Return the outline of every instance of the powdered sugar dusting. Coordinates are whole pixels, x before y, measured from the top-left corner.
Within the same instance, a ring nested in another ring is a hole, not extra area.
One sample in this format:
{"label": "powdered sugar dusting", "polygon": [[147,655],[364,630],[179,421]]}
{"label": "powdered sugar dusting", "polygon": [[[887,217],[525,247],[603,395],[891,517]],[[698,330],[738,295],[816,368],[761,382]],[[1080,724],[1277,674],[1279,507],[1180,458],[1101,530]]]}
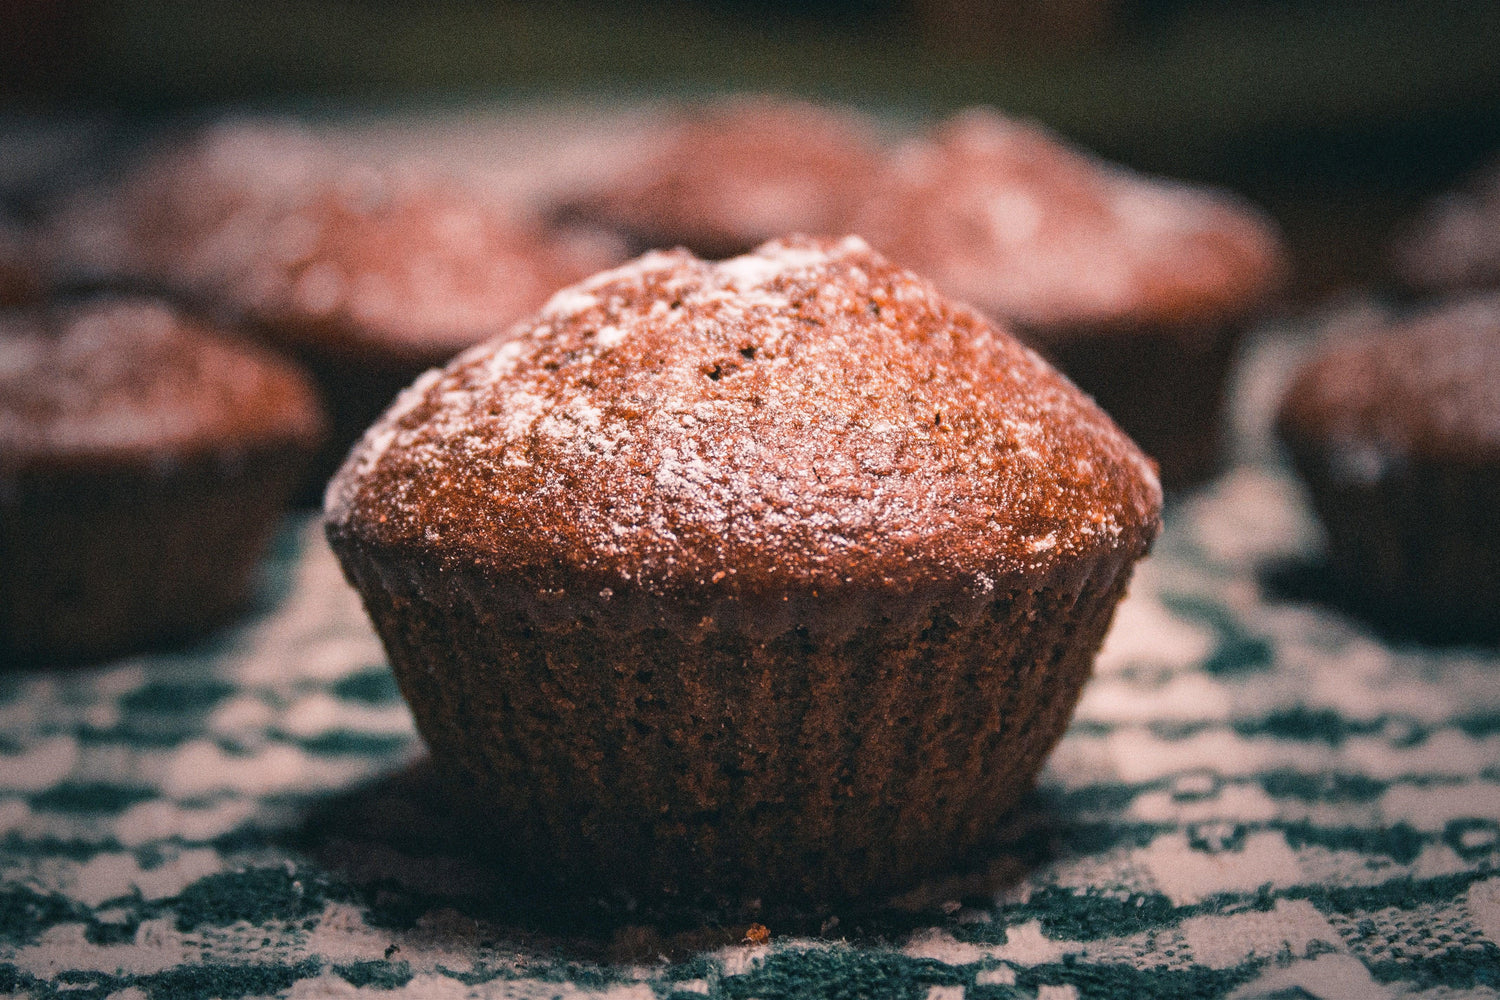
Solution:
{"label": "powdered sugar dusting", "polygon": [[411,389],[361,443],[328,493],[332,528],[422,541],[518,564],[561,562],[648,586],[674,580],[743,581],[745,560],[775,559],[778,573],[835,581],[855,572],[897,576],[942,571],[969,580],[1089,563],[1085,553],[1149,537],[1161,497],[1146,461],[1097,409],[1030,352],[965,310],[945,306],[928,285],[888,264],[854,237],[843,241],[789,240],[716,265],[680,252],[654,253],[559,293],[509,341],[477,347]]}
{"label": "powdered sugar dusting", "polygon": [[833,256],[844,256],[868,249],[859,237],[848,237],[830,249],[792,244],[778,244],[762,251],[721,262],[715,270],[715,276],[727,288],[741,292],[748,292],[763,287],[776,277],[826,263]]}
{"label": "powdered sugar dusting", "polygon": [[598,305],[597,299],[592,295],[575,287],[569,287],[561,290],[554,294],[543,307],[542,314],[546,316],[565,317],[579,313]]}

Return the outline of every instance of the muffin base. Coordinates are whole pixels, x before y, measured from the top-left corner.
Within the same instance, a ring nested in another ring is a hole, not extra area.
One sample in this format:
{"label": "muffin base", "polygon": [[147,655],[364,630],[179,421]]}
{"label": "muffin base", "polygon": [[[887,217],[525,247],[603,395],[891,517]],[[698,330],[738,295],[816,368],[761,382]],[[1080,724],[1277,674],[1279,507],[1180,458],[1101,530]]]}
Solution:
{"label": "muffin base", "polygon": [[704,600],[695,630],[652,623],[635,616],[595,616],[581,600],[573,617],[529,613],[537,595],[471,567],[438,564],[418,554],[367,551],[358,541],[332,532],[334,546],[384,642],[399,682],[438,764],[464,780],[493,831],[494,846],[522,872],[621,889],[648,897],[717,894],[835,902],[887,895],[964,861],[994,836],[998,818],[1029,789],[1047,754],[1062,735],[1129,575],[1129,559],[1106,560],[1073,591],[1019,591],[918,597],[902,617],[819,634],[820,598],[788,594],[809,624],[763,637],[714,624],[737,617]]}
{"label": "muffin base", "polygon": [[167,470],[111,469],[33,472],[0,483],[0,659],[10,663],[87,661],[117,655],[198,635],[228,620],[245,607],[252,593],[256,568],[307,460],[305,450],[286,448],[237,456],[233,461],[201,459]]}

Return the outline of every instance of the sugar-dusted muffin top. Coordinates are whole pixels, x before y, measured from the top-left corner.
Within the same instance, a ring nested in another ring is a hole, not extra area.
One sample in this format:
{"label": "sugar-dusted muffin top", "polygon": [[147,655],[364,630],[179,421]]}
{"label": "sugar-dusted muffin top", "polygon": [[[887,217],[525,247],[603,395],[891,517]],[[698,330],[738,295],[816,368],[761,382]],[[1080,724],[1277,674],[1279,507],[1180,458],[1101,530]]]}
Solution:
{"label": "sugar-dusted muffin top", "polygon": [[1296,375],[1285,395],[1277,423],[1284,440],[1343,456],[1338,467],[1358,478],[1376,479],[1393,459],[1478,464],[1500,463],[1500,293],[1453,302],[1412,320],[1368,331],[1366,336],[1334,344],[1315,355]]}
{"label": "sugar-dusted muffin top", "polygon": [[1500,287],[1500,155],[1480,167],[1463,185],[1430,201],[1407,223],[1391,247],[1391,264],[1397,278],[1410,288],[1430,292]]}
{"label": "sugar-dusted muffin top", "polygon": [[1091,157],[1034,123],[1007,118],[987,109],[971,109],[899,148],[853,228],[892,259],[929,277],[943,292],[1040,335],[1054,328],[1124,328],[1143,325],[1209,323],[1240,318],[1258,306],[1278,281],[1283,265],[1279,241],[1264,216],[1228,194],[1145,176]]}
{"label": "sugar-dusted muffin top", "polygon": [[0,317],[0,471],[42,470],[85,464],[153,465],[182,459],[290,444],[312,448],[323,433],[323,416],[308,382],[298,369],[266,351],[219,335],[149,300],[113,299],[66,307],[11,312]]}
{"label": "sugar-dusted muffin top", "polygon": [[714,265],[682,251],[655,252],[558,293],[510,337],[471,350],[417,381],[364,437],[328,490],[329,533],[350,533],[369,545],[424,553],[548,586],[762,594],[784,587],[902,591],[951,580],[982,590],[1079,582],[1103,554],[1143,553],[1156,533],[1161,495],[1153,466],[1105,414],[1029,349],[854,239],[773,241],[751,254]]}
{"label": "sugar-dusted muffin top", "polygon": [[841,236],[883,162],[872,125],[850,110],[773,97],[744,95],[680,108],[660,126],[649,150],[573,206],[580,216],[618,227],[643,247],[684,247],[707,258],[723,258],[748,251],[766,240],[796,232]]}
{"label": "sugar-dusted muffin top", "polygon": [[281,122],[227,122],[144,161],[119,187],[64,221],[71,241],[87,243],[99,269],[186,294],[237,321],[248,321],[274,338],[330,354],[398,365],[439,363],[537,308],[552,291],[620,258],[602,257],[574,241],[554,239],[526,210],[471,178],[413,157],[346,156],[330,138]]}

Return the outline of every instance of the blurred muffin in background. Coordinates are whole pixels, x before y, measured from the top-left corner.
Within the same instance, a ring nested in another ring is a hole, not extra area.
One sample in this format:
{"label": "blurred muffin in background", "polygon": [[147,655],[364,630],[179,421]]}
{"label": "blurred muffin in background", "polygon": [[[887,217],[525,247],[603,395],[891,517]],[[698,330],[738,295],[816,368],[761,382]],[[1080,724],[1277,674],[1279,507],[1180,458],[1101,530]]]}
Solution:
{"label": "blurred muffin in background", "polygon": [[971,109],[899,149],[852,227],[878,249],[1018,332],[1088,392],[1158,461],[1167,488],[1187,487],[1212,475],[1221,460],[1220,425],[1227,374],[1242,327],[1262,310],[1285,270],[1283,249],[1270,222],[1256,210],[1228,194],[1141,175],[1091,157],[1036,124],[1009,119],[987,109]]}
{"label": "blurred muffin in background", "polygon": [[307,377],[291,363],[259,347],[235,341],[149,300],[108,299],[64,307],[15,310],[0,316],[0,567],[0,660],[88,660],[197,634],[234,616],[252,596],[256,566],[290,494],[324,434],[324,420]]}
{"label": "blurred muffin in background", "polygon": [[281,214],[296,207],[336,165],[334,151],[309,130],[290,120],[229,120],[192,133],[155,143],[117,179],[73,194],[50,221],[49,237],[59,275],[66,284],[166,288],[179,294],[202,295],[265,249],[264,231]]}
{"label": "blurred muffin in background", "polygon": [[1500,287],[1500,156],[1494,157],[1470,176],[1463,185],[1432,200],[1400,229],[1393,240],[1389,254],[1391,270],[1397,281],[1407,289],[1428,293]]}
{"label": "blurred muffin in background", "polygon": [[1500,293],[1447,304],[1407,322],[1381,324],[1320,350],[1295,376],[1281,405],[1276,426],[1326,531],[1328,567],[1343,601],[1378,620],[1433,639],[1500,638],[1500,448]]}
{"label": "blurred muffin in background", "polygon": [[682,246],[709,260],[745,253],[769,239],[792,233],[835,235],[843,234],[883,162],[874,124],[852,110],[765,96],[745,95],[679,108],[659,130],[654,151],[627,160],[619,172],[590,192],[581,193],[560,209],[564,217],[589,221],[617,229],[640,250]]}
{"label": "blurred muffin in background", "polygon": [[79,269],[111,282],[159,289],[223,321],[236,324],[297,357],[312,372],[332,414],[333,434],[316,470],[316,492],[360,433],[415,376],[475,343],[503,333],[511,323],[535,309],[557,288],[619,260],[624,245],[586,235],[552,232],[513,200],[429,161],[344,156],[328,138],[287,125],[237,123],[209,129],[190,143],[149,157],[117,190],[68,216]]}

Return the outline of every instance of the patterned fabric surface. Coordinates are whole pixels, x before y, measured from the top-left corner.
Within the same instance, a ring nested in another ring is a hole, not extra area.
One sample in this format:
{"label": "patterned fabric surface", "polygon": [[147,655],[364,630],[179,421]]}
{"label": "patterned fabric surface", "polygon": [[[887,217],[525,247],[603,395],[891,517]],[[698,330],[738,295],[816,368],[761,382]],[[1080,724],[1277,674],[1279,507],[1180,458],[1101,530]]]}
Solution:
{"label": "patterned fabric surface", "polygon": [[1006,821],[980,896],[965,882],[932,885],[865,919],[779,926],[770,915],[747,937],[745,923],[659,929],[624,908],[527,898],[506,890],[503,859],[475,855],[470,832],[448,814],[372,633],[311,520],[291,522],[271,563],[264,610],[206,646],[76,670],[0,674],[0,995],[103,998],[316,997],[894,997],[936,1000],[1193,997],[1500,997],[1500,654],[1384,641],[1359,621],[1311,603],[1266,597],[1267,587],[1314,549],[1317,532],[1263,432],[1269,406],[1302,341],[1283,329],[1249,357],[1237,411],[1240,461],[1220,482],[1172,507],[1159,548],[1139,572],[1072,726],[1031,799]]}

